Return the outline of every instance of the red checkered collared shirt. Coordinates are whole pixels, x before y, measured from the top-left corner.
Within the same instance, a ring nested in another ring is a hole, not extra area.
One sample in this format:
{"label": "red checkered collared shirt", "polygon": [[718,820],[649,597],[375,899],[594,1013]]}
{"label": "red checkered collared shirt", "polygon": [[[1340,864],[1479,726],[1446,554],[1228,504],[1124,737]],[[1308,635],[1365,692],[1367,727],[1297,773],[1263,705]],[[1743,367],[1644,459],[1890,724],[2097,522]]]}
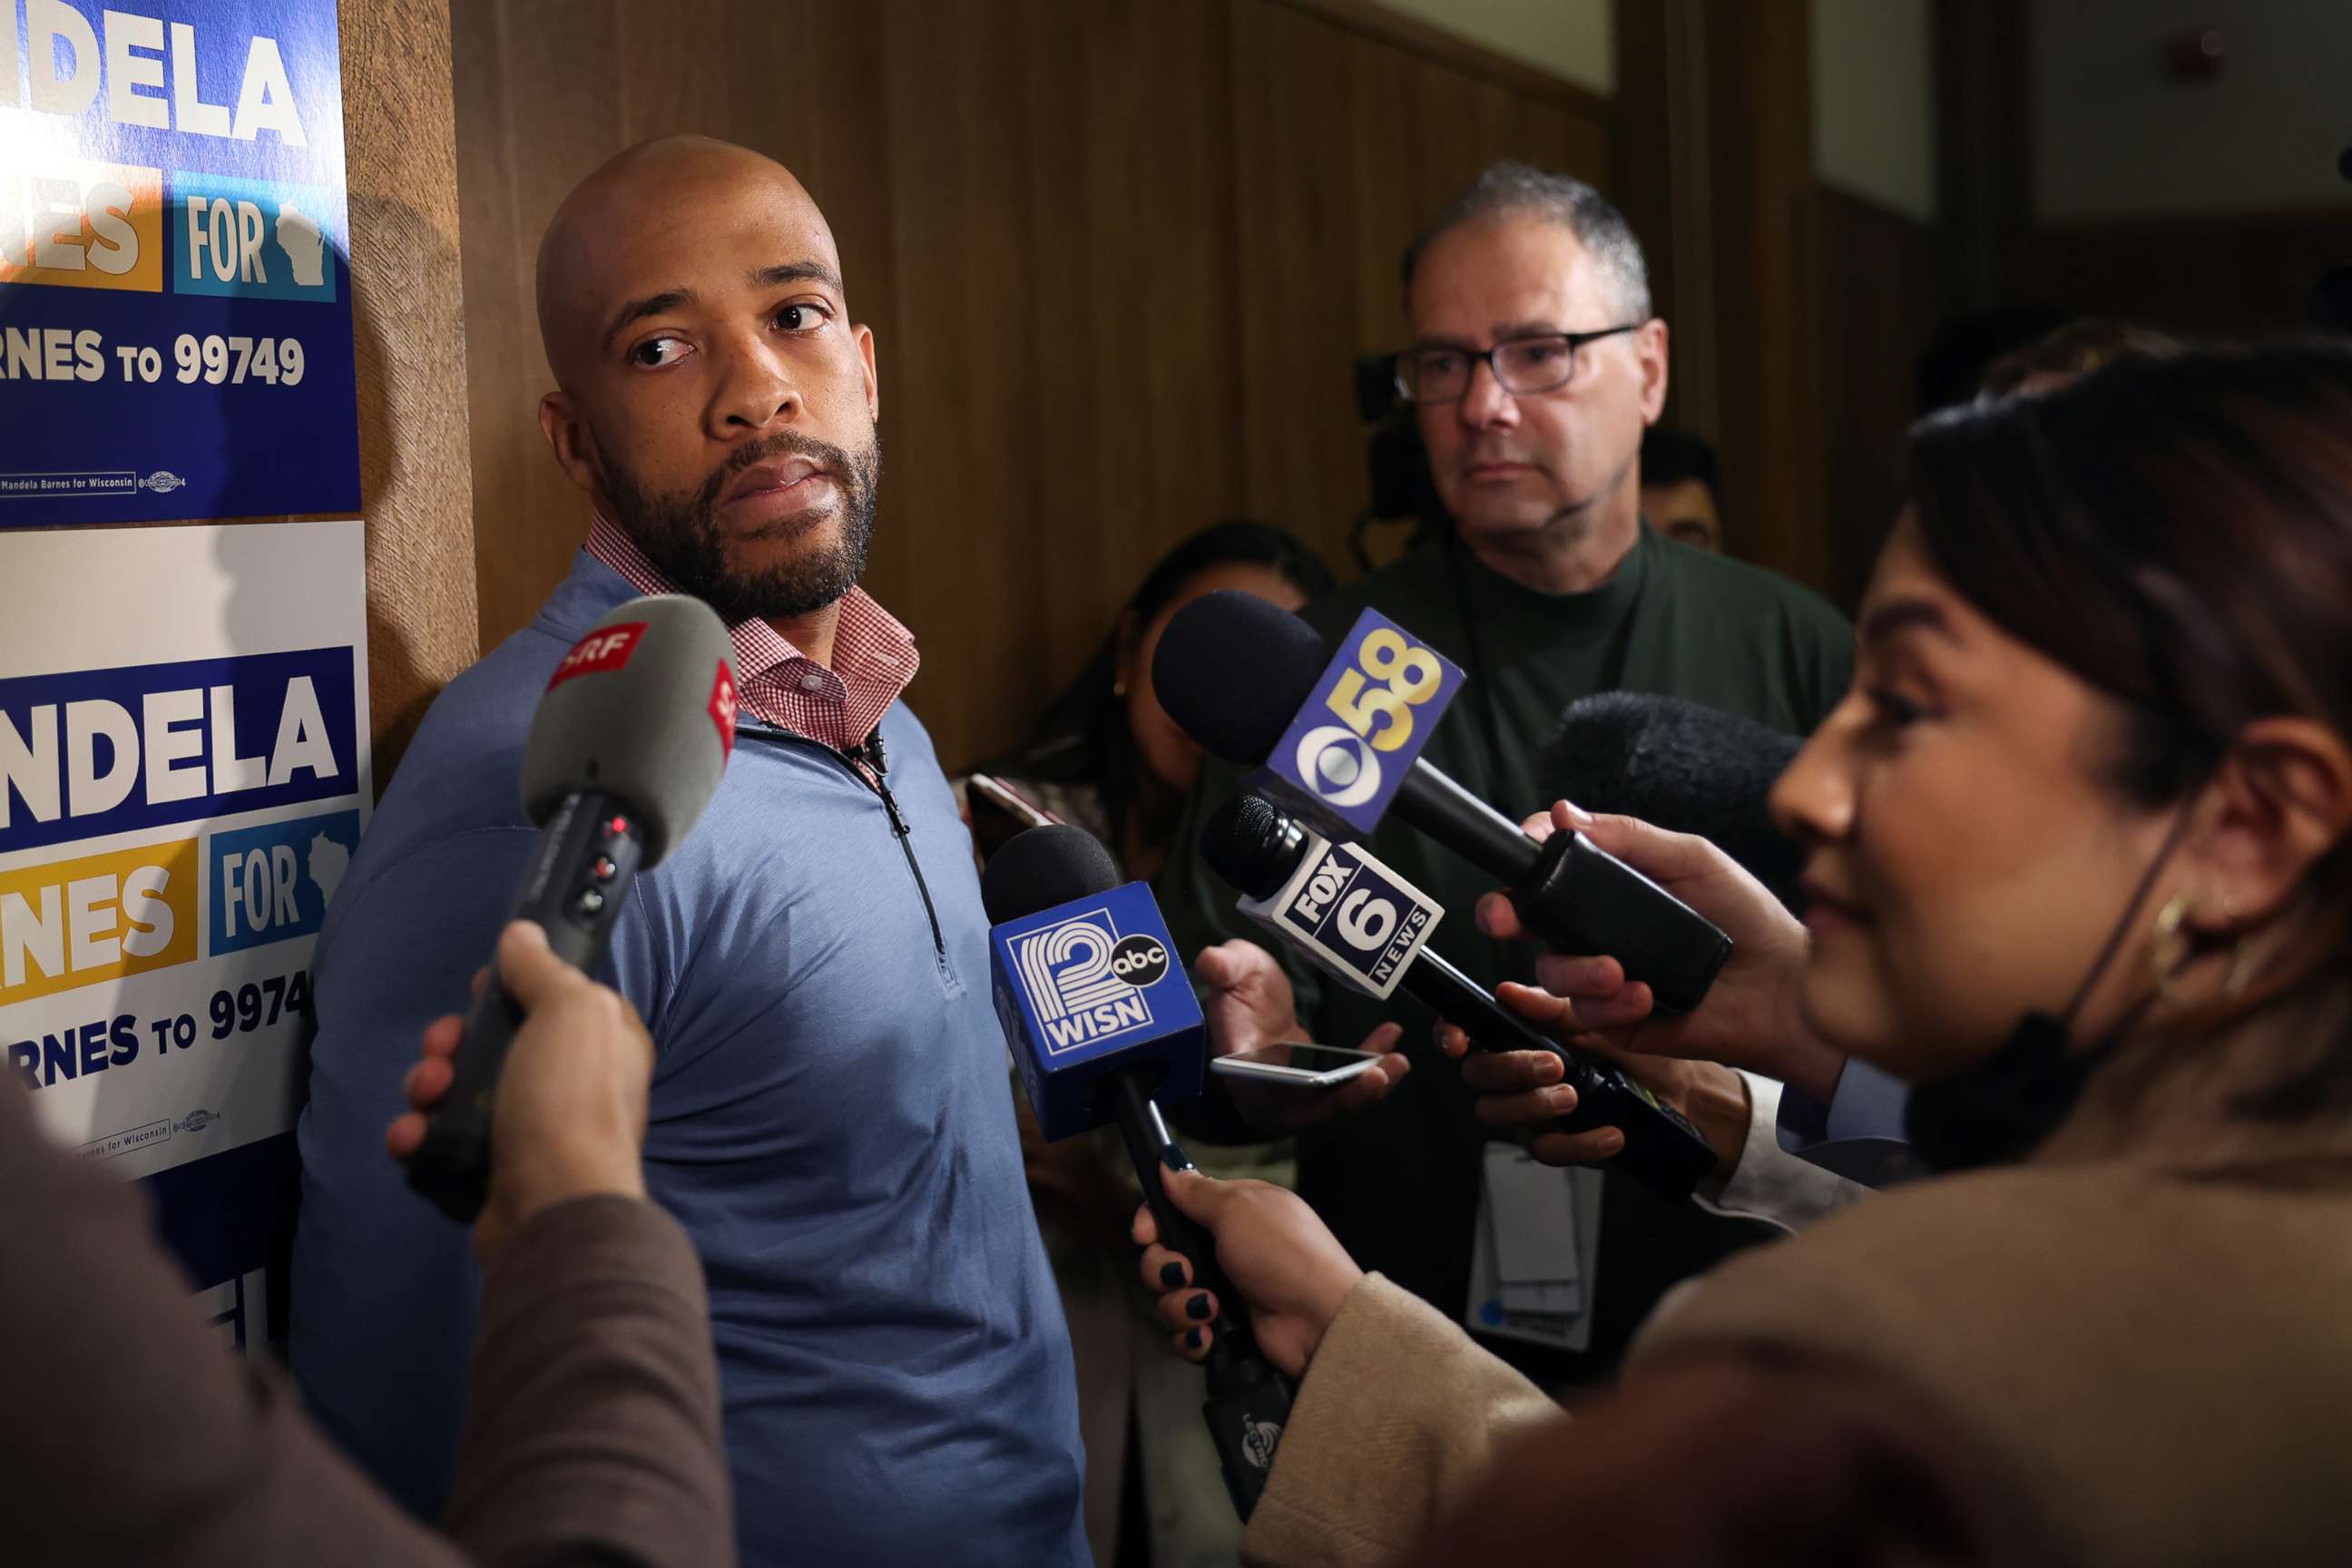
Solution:
{"label": "red checkered collared shirt", "polygon": [[[736,655],[736,676],[740,703],[760,718],[840,752],[856,750],[873,733],[889,705],[899,698],[917,672],[920,659],[911,633],[861,588],[852,587],[840,602],[831,669],[808,658],[764,620],[750,618],[729,626]],[[598,511],[584,546],[590,555],[618,573],[641,594],[672,594],[679,592],[618,525]]]}

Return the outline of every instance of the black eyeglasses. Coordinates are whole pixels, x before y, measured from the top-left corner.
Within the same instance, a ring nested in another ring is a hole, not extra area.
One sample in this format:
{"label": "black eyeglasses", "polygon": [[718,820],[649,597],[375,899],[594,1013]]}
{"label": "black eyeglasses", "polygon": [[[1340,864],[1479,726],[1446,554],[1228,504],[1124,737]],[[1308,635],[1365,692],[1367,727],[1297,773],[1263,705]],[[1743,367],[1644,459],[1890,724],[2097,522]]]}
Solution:
{"label": "black eyeglasses", "polygon": [[1459,400],[1467,394],[1475,365],[1482,361],[1487,363],[1500,387],[1515,395],[1533,395],[1558,389],[1575,376],[1580,351],[1590,342],[1638,330],[1643,323],[1635,322],[1580,333],[1547,333],[1507,340],[1485,352],[1446,347],[1406,350],[1396,356],[1394,382],[1398,395],[1408,405],[1435,405]]}

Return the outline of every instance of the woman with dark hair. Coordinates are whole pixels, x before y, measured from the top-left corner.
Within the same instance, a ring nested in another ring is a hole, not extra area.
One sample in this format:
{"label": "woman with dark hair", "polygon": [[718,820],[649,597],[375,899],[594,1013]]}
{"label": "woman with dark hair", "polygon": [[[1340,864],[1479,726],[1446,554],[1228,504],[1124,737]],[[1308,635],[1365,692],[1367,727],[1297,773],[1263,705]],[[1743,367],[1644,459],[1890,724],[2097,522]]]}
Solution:
{"label": "woman with dark hair", "polygon": [[[1281,529],[1249,520],[1230,520],[1202,530],[1174,547],[1144,578],[1095,657],[1070,687],[1049,706],[1034,742],[1018,753],[976,770],[1013,787],[1053,816],[1085,826],[1109,847],[1130,877],[1149,881],[1156,877],[1200,768],[1202,752],[1160,707],[1150,680],[1150,661],[1161,634],[1177,611],[1202,595],[1223,589],[1249,592],[1295,612],[1335,584],[1330,571],[1310,547]],[[1013,825],[990,825],[987,803],[974,800],[972,807],[984,857]]]}
{"label": "woman with dark hair", "polygon": [[[1047,1145],[1020,1102],[1021,1134],[1029,1188],[1061,1290],[1076,1365],[1081,1427],[1088,1459],[1085,1516],[1098,1564],[1148,1560],[1156,1568],[1207,1568],[1234,1562],[1239,1531],[1201,1415],[1200,1374],[1160,1355],[1150,1300],[1132,1282],[1126,1220],[1140,1194],[1112,1129]],[[1149,881],[1160,868],[1202,764],[1202,750],[1159,707],[1149,675],[1162,631],[1181,606],[1213,590],[1248,591],[1294,612],[1334,585],[1331,573],[1312,549],[1282,529],[1236,519],[1213,524],[1180,542],[1143,579],[1093,659],[1048,710],[1032,745],[960,781],[982,858],[1027,824],[993,807],[982,776],[1046,815],[1085,827],[1110,848],[1129,877]],[[1287,1181],[1292,1164],[1287,1143],[1231,1156],[1221,1167]]]}
{"label": "woman with dark hair", "polygon": [[[1849,1054],[1913,1083],[1912,1138],[1937,1175],[1737,1258],[1667,1300],[1636,1345],[1621,1391],[1570,1421],[1429,1310],[1355,1267],[1289,1194],[1180,1174],[1169,1192],[1206,1226],[1269,1353],[1305,1378],[1244,1552],[1264,1562],[1501,1562],[1533,1549],[1586,1563],[2287,1563],[2340,1561],[2352,1521],[2346,1413],[2352,1408],[2352,345],[2312,343],[2125,358],[2055,391],[1946,412],[1914,429],[1911,498],[1864,602],[1855,684],[1774,788],[1774,813],[1810,848],[1803,928],[1706,842],[1555,805],[1550,825],[1578,826],[1711,915],[1738,944],[1706,1003],[1686,1018],[1649,1020],[1650,996],[1605,957],[1549,955],[1514,1005],[1558,1031],[1608,1030],[1631,1050],[1712,1057],[1727,1041],[1763,1039],[1831,1081]],[[1187,1354],[1201,1353],[1186,1286],[1161,1301]],[[1498,936],[1519,929],[1498,898],[1479,913]]]}

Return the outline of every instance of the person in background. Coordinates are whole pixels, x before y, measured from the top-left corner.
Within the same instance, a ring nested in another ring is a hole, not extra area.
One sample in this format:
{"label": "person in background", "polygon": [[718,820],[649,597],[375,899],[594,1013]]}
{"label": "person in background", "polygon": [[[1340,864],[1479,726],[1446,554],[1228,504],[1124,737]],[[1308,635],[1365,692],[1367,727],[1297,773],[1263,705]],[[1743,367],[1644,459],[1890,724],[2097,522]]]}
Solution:
{"label": "person in background", "polygon": [[1724,549],[1717,455],[1709,444],[1696,435],[1662,426],[1652,426],[1643,435],[1641,450],[1641,512],[1650,528],[1697,549],[1718,553]]}
{"label": "person in background", "polygon": [[[1178,610],[1202,595],[1220,589],[1249,592],[1295,612],[1334,587],[1333,574],[1313,549],[1282,529],[1250,520],[1229,520],[1201,530],[1173,547],[1144,577],[1098,650],[1070,686],[1049,705],[1031,743],[977,770],[1006,783],[1058,819],[1085,827],[1110,848],[1130,878],[1150,881],[1159,877],[1181,812],[1202,768],[1202,750],[1161,710],[1152,689],[1150,666],[1162,633]],[[985,857],[1006,835],[986,802],[968,798]]]}
{"label": "person in background", "polygon": [[[518,922],[503,932],[496,955],[503,984],[529,1016],[513,1041],[495,1104],[492,1180],[473,1242],[486,1276],[480,1341],[471,1364],[466,1425],[444,1536],[420,1523],[376,1487],[313,1425],[277,1369],[225,1352],[189,1309],[189,1284],[152,1238],[139,1191],[89,1157],[51,1147],[17,1088],[0,1082],[0,1186],[11,1199],[0,1240],[0,1341],[15,1348],[0,1450],[6,1562],[28,1568],[70,1563],[410,1565],[602,1563],[726,1568],[735,1555],[704,1277],[682,1228],[646,1197],[641,1158],[654,1047],[626,1002],[555,958],[538,927]],[[415,1151],[427,1111],[447,1089],[459,1019],[432,1023],[404,1085],[409,1106],[384,1138],[395,1159]]]}
{"label": "person in background", "polygon": [[[1500,1562],[1572,1550],[1578,1563],[2073,1563],[2084,1568],[2340,1562],[2352,1521],[2342,1434],[2352,1394],[2352,343],[2319,341],[2126,358],[2050,394],[1957,407],[1914,428],[1910,498],[1863,605],[1856,684],[1773,790],[1774,816],[1809,846],[1804,929],[1706,841],[1554,806],[1553,829],[1579,827],[1734,932],[1734,956],[1699,1009],[1657,1026],[1717,1057],[1747,1046],[1869,1059],[1912,1084],[1911,1135],[1936,1174],[1738,1258],[1661,1306],[1617,1393],[1570,1422],[1452,1326],[1350,1262],[1290,1194],[1172,1173],[1170,1197],[1205,1226],[1270,1357],[1306,1375],[1244,1546],[1264,1563],[1404,1561]],[[1587,1026],[1610,1027],[1646,1009],[1643,986],[1611,984],[1613,959],[1556,954],[1543,975]],[[1160,1308],[1191,1354],[1205,1345],[1181,1287]],[[1500,935],[1517,924],[1499,896],[1479,914]]]}
{"label": "person in background", "polygon": [[[1241,1533],[1201,1415],[1202,1386],[1197,1372],[1160,1353],[1164,1341],[1148,1298],[1134,1286],[1128,1220],[1140,1194],[1114,1128],[1045,1144],[1024,1100],[1018,1105],[1030,1194],[1061,1291],[1076,1370],[1081,1434],[1088,1458],[1085,1507],[1089,1542],[1098,1566],[1146,1560],[1157,1568],[1209,1568],[1234,1562]],[[1055,818],[1082,826],[1109,847],[1129,877],[1149,881],[1165,863],[1178,819],[1202,767],[1202,751],[1160,708],[1150,679],[1151,655],[1177,610],[1213,590],[1243,590],[1295,612],[1335,585],[1331,572],[1307,544],[1265,522],[1235,519],[1213,525],[1180,542],[1148,573],[1085,670],[1049,707],[1031,744],[977,771]],[[1207,1150],[1203,1163],[1222,1174],[1246,1174],[1288,1185],[1294,1167],[1287,1143],[1245,1153]],[[983,858],[1024,826],[969,784],[959,781]]]}
{"label": "person in background", "polygon": [[[1641,441],[1668,395],[1668,325],[1654,314],[1641,245],[1620,211],[1587,184],[1511,163],[1485,171],[1409,246],[1400,268],[1412,342],[1396,359],[1399,396],[1412,407],[1451,527],[1309,607],[1305,618],[1333,644],[1370,606],[1464,668],[1467,682],[1431,731],[1423,757],[1485,800],[1517,807],[1539,799],[1538,760],[1569,703],[1601,689],[1684,696],[1794,735],[1807,733],[1848,686],[1852,629],[1817,594],[1771,573],[1670,540],[1641,519]],[[1352,1251],[1457,1320],[1470,1302],[1474,1237],[1486,1222],[1485,1130],[1459,1070],[1431,1057],[1430,1013],[1402,994],[1384,1003],[1276,963],[1196,849],[1200,824],[1234,790],[1242,770],[1208,763],[1160,889],[1171,933],[1206,985],[1203,1009],[1228,1021],[1221,1043],[1236,1049],[1288,1038],[1353,1047],[1402,1023],[1406,1049],[1436,1068],[1405,1079],[1376,1108],[1300,1134],[1298,1189]],[[1657,1295],[1736,1247],[1770,1238],[1769,1227],[1671,1203],[1612,1170],[1603,1173],[1589,1345],[1519,1344],[1512,1352],[1554,1386],[1600,1382]],[[1431,945],[1483,985],[1533,978],[1533,950],[1485,938],[1467,918],[1489,879],[1391,815],[1366,841],[1372,853],[1452,912]]]}

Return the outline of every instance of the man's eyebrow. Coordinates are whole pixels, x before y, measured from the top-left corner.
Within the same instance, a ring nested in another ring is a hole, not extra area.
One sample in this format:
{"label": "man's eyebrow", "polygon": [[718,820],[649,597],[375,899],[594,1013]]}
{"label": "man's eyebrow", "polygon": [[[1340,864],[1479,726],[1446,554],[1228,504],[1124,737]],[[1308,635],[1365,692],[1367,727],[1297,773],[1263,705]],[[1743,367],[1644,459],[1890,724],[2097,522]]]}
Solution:
{"label": "man's eyebrow", "polygon": [[690,289],[676,288],[635,300],[622,306],[609,323],[602,340],[607,346],[614,337],[628,326],[640,320],[668,311],[693,301],[695,297]]}
{"label": "man's eyebrow", "polygon": [[812,280],[824,283],[837,292],[842,290],[839,276],[831,266],[820,259],[805,259],[751,270],[751,278],[754,287],[768,287],[788,282]]}
{"label": "man's eyebrow", "polygon": [[[1561,329],[1550,322],[1537,321],[1501,324],[1493,329],[1490,341],[1496,343],[1534,337],[1564,335]],[[1462,337],[1429,335],[1416,339],[1412,346],[1416,349],[1447,349],[1475,353],[1480,352],[1475,343]]]}

